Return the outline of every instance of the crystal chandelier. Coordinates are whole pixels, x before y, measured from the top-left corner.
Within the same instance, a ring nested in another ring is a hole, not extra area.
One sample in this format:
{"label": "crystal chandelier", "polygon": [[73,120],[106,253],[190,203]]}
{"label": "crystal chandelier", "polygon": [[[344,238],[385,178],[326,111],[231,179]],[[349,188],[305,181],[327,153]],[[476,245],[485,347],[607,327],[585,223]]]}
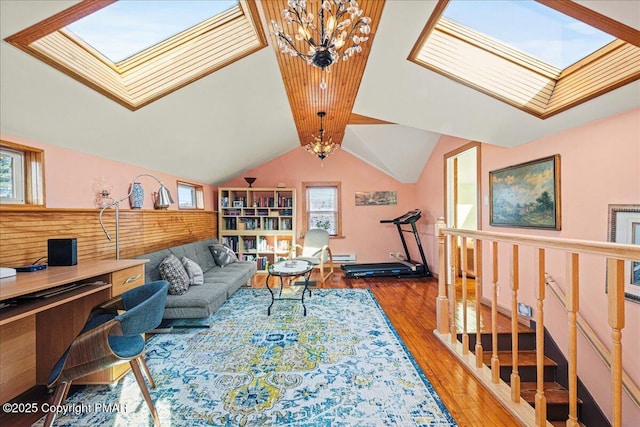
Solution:
{"label": "crystal chandelier", "polygon": [[[316,23],[314,13],[307,11],[307,0],[288,0],[289,8],[283,10],[283,17],[286,22],[297,25],[297,32],[294,36],[296,40],[304,42],[308,48],[306,54],[298,49],[291,36],[284,32],[283,28],[274,20],[272,20],[273,33],[277,38],[278,45],[282,53],[300,57],[309,64],[320,68],[324,71],[329,71],[329,67],[336,61],[341,58],[345,61],[354,54],[362,51],[361,43],[365,42],[369,39],[371,18],[362,16],[363,12],[359,7],[356,0],[322,0],[322,4],[319,10],[319,18]],[[326,88],[323,75],[323,87]]]}
{"label": "crystal chandelier", "polygon": [[325,131],[323,127],[323,119],[326,113],[322,111],[317,113],[317,114],[320,119],[320,127],[319,131],[318,136],[312,135],[315,140],[305,145],[306,151],[317,156],[322,160],[328,156],[334,153],[339,146],[339,144],[332,141],[332,137],[329,137],[328,140],[324,140]]}

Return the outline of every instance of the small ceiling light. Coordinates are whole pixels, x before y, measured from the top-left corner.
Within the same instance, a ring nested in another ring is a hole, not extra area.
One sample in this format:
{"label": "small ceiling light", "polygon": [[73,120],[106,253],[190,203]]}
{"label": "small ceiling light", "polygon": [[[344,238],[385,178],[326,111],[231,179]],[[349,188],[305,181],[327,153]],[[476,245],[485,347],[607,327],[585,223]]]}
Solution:
{"label": "small ceiling light", "polygon": [[328,140],[324,140],[325,132],[323,126],[323,119],[327,113],[322,111],[317,113],[317,115],[320,119],[320,128],[317,136],[312,134],[314,140],[305,145],[306,151],[310,153],[315,155],[322,160],[335,152],[336,149],[339,148],[339,144],[332,141],[332,137],[329,137]]}
{"label": "small ceiling light", "polygon": [[[273,33],[277,38],[278,46],[282,53],[300,57],[310,64],[327,71],[334,62],[341,58],[345,61],[354,54],[362,51],[361,43],[365,42],[369,39],[371,18],[362,16],[363,12],[359,7],[356,0],[323,0],[319,12],[319,18],[316,24],[314,13],[307,11],[307,0],[288,0],[289,8],[283,10],[283,17],[286,23],[297,25],[295,40],[303,42],[303,49],[299,49],[293,39],[276,21],[272,20]],[[322,86],[327,87],[323,76],[323,82]]]}

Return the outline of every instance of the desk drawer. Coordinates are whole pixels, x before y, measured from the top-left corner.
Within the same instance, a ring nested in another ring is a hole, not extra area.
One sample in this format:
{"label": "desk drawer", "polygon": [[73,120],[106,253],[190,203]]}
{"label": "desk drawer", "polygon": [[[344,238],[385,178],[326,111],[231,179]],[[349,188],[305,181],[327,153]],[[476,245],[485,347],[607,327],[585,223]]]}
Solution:
{"label": "desk drawer", "polygon": [[144,275],[144,266],[140,265],[113,272],[112,275],[112,296],[117,296],[128,290],[144,284],[145,280]]}

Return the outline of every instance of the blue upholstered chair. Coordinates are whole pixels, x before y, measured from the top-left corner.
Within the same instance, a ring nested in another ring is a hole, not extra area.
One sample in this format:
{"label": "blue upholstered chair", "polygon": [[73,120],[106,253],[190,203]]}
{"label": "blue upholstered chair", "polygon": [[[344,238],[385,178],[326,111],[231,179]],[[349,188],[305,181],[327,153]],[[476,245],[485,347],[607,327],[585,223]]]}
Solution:
{"label": "blue upholstered chair", "polygon": [[[142,334],[157,327],[161,322],[167,298],[168,281],[159,280],[132,289],[98,306],[93,308],[85,325],[80,333],[54,366],[48,379],[48,388],[56,387],[53,405],[61,405],[66,398],[73,380],[122,363],[130,363],[132,370],[153,417],[155,425],[159,425],[159,419],[144,379],[143,372],[153,389],[155,384],[144,361],[145,340]],[[53,411],[47,414],[44,426],[51,426],[57,414]]]}

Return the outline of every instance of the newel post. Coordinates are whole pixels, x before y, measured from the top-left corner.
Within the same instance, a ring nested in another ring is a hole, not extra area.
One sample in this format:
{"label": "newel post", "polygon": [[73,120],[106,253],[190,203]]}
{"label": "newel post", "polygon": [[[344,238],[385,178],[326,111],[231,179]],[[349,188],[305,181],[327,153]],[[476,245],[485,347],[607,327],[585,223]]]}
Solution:
{"label": "newel post", "polygon": [[449,325],[449,312],[446,286],[447,276],[445,245],[445,235],[440,231],[447,226],[443,217],[439,217],[434,226],[435,236],[437,237],[439,258],[438,273],[438,296],[436,305],[437,309],[437,329],[440,334],[446,334],[450,332]]}

